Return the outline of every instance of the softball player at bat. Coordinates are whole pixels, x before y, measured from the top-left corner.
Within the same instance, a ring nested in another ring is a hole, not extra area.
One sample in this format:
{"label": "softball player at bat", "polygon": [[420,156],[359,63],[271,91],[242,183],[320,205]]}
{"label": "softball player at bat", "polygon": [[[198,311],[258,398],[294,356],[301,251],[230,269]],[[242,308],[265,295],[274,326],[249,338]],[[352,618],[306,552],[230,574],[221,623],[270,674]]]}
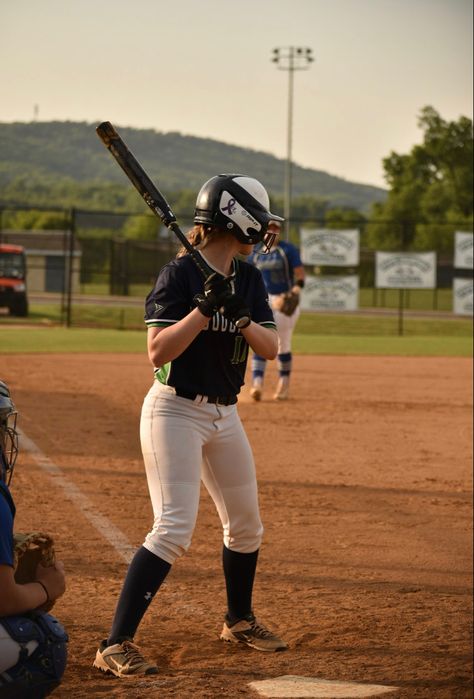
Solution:
{"label": "softball player at bat", "polygon": [[[247,259],[261,271],[273,310],[279,338],[277,359],[279,375],[278,385],[273,396],[275,400],[288,400],[290,378],[292,367],[292,354],[291,347],[293,331],[300,315],[300,308],[298,303],[290,316],[280,310],[282,295],[288,292],[299,295],[304,285],[305,273],[298,248],[289,242],[279,240],[281,228],[280,222],[271,222],[269,229],[276,233],[271,249],[269,254],[262,254],[258,246]],[[266,358],[255,352],[252,358],[252,386],[250,392],[251,397],[256,401],[261,401],[266,364]]]}
{"label": "softball player at bat", "polygon": [[175,560],[189,548],[198,512],[201,478],[215,504],[223,529],[223,565],[228,607],[220,637],[224,641],[244,644],[258,650],[272,652],[286,649],[288,645],[257,620],[252,610],[252,591],[263,530],[259,512],[255,467],[252,452],[237,411],[237,396],[243,384],[249,347],[260,356],[270,359],[276,358],[278,341],[275,324],[260,271],[235,256],[247,256],[258,242],[268,249],[274,236],[267,231],[271,220],[283,220],[270,212],[268,194],[258,180],[242,175],[217,175],[204,184],[198,195],[190,241],[213,272],[205,282],[189,254],[183,250],[160,271],[155,286],[146,301],[145,321],[148,328],[148,353],[156,378],[143,403],[140,430],[141,444],[154,515],[154,525],[130,564],[117,605],[109,637],[100,644],[93,666],[117,676],[157,674],[157,666],[146,660],[133,639],[142,618]]}

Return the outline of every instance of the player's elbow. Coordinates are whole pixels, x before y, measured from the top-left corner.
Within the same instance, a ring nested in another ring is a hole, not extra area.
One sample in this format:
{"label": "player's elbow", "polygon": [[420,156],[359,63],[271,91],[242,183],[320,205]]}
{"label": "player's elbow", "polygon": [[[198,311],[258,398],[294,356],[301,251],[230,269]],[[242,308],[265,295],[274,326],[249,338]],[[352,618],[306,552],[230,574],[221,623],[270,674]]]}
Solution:
{"label": "player's elbow", "polygon": [[260,338],[259,347],[252,346],[255,352],[265,359],[269,360],[273,360],[277,357],[278,349],[278,337],[277,332],[269,329],[265,331],[265,335]]}
{"label": "player's elbow", "polygon": [[277,331],[276,330],[274,331],[269,331],[271,332],[272,340],[269,359],[274,360],[277,356],[279,343]]}
{"label": "player's elbow", "polygon": [[277,348],[275,348],[265,356],[264,357],[265,359],[270,360],[274,360],[277,356]]}
{"label": "player's elbow", "polygon": [[159,352],[155,350],[149,350],[148,352],[148,356],[151,363],[153,367],[158,368],[159,368],[164,365],[162,364],[164,363],[161,359],[160,352]]}
{"label": "player's elbow", "polygon": [[148,343],[148,356],[151,363],[154,367],[161,367],[169,361],[166,351],[166,344],[162,342],[162,339],[157,331],[157,328],[153,334],[149,330]]}

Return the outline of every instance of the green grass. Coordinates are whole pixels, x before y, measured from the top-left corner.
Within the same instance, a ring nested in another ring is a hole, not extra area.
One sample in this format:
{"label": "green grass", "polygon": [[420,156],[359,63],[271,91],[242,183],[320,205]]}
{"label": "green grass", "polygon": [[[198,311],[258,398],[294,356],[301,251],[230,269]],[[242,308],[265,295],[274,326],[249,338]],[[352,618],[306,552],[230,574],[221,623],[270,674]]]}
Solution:
{"label": "green grass", "polygon": [[296,354],[380,355],[387,356],[453,356],[470,357],[473,353],[473,339],[468,337],[424,336],[404,336],[400,337],[388,336],[356,336],[320,335],[314,336],[295,334],[293,338],[293,349]]}
{"label": "green grass", "polygon": [[[302,313],[295,330],[293,348],[296,353],[319,354],[363,354],[437,356],[472,356],[473,348],[472,333],[473,327],[472,318],[456,317],[450,314],[442,317],[426,313],[426,317],[413,317],[404,312],[402,328],[403,336],[399,335],[399,316],[392,310],[390,315],[362,313],[340,314],[312,313]],[[145,329],[142,306],[107,306],[99,304],[77,304],[72,307],[71,328],[65,328],[65,314],[61,312],[60,304],[31,304],[30,315],[25,319],[0,314],[0,352],[145,352]],[[418,303],[422,302],[422,296],[418,296]]]}
{"label": "green grass", "polygon": [[[404,304],[406,308],[413,310],[439,310],[452,311],[452,290],[448,288],[444,289],[413,289],[404,291]],[[400,299],[399,289],[384,289],[362,288],[359,291],[359,308],[374,307],[398,308]],[[97,282],[93,283],[81,284],[80,289],[82,295],[91,295],[108,296],[110,292],[109,284]],[[144,299],[151,289],[151,284],[129,284],[129,296]]]}
{"label": "green grass", "polygon": [[[302,313],[297,325],[296,332],[303,335],[309,334],[328,335],[386,335],[393,336],[399,334],[399,314],[392,309],[391,315],[360,313],[341,314],[311,313]],[[76,304],[72,309],[71,326],[90,326],[120,330],[127,329],[142,330],[144,326],[142,307],[89,305]],[[403,335],[442,335],[467,337],[472,335],[472,319],[449,315],[441,317],[435,315],[423,317],[411,317],[404,311],[403,320]],[[0,315],[0,325],[46,325],[65,324],[65,315],[58,304],[31,304],[29,318],[17,318],[6,315]]]}
{"label": "green grass", "polygon": [[[71,326],[91,326],[99,328],[107,328],[120,330],[127,329],[141,329],[145,328],[143,317],[144,313],[143,307],[107,306],[77,304],[71,310]],[[19,318],[6,315],[0,316],[0,325],[36,325],[40,324],[47,325],[65,325],[66,317],[65,312],[61,313],[61,308],[59,304],[31,304],[28,318]]]}
{"label": "green grass", "polygon": [[[452,289],[409,289],[403,291],[404,307],[411,310],[431,310],[452,311],[453,306],[452,293]],[[398,308],[400,301],[400,292],[396,289],[383,289],[361,288],[359,291],[359,308],[371,307],[386,308]]]}
{"label": "green grass", "polygon": [[[333,334],[314,334],[298,330],[294,335],[293,348],[295,353],[310,354],[383,355],[418,356],[472,356],[473,348],[472,335],[447,335],[431,334],[407,335],[402,337],[391,335],[360,335],[347,333]],[[146,330],[122,330],[90,328],[38,327],[17,327],[13,326],[2,327],[0,338],[0,354],[4,353],[85,352],[146,352]]]}
{"label": "green grass", "polygon": [[303,313],[298,321],[293,338],[293,348],[296,353],[315,354],[362,354],[428,356],[473,356],[473,320],[453,317],[443,318],[421,318],[403,317],[402,328],[402,336],[399,335],[399,319],[397,314],[391,316],[346,315],[334,315]]}
{"label": "green grass", "polygon": [[125,331],[104,329],[80,328],[48,327],[43,328],[31,327],[30,328],[10,326],[1,330],[0,353],[62,353],[73,352],[77,353],[96,352],[146,352],[146,330],[136,331],[129,330]]}
{"label": "green grass", "polygon": [[73,308],[71,317],[73,326],[88,325],[121,330],[126,329],[144,330],[144,307],[120,307],[89,305],[78,305]]}
{"label": "green grass", "polygon": [[[83,295],[89,295],[110,296],[110,285],[105,283],[98,283],[84,283],[80,285],[80,293]],[[151,289],[153,285],[152,281],[147,284],[128,284],[128,292],[130,297],[139,297],[140,299],[144,299]]]}
{"label": "green grass", "polygon": [[[387,316],[382,315],[302,313],[295,329],[295,333],[302,335],[375,336],[399,336],[399,319],[398,314]],[[445,318],[434,317],[430,318],[418,318],[408,317],[404,314],[402,324],[403,336],[441,336],[472,337],[473,324],[471,319],[458,318],[452,316]]]}

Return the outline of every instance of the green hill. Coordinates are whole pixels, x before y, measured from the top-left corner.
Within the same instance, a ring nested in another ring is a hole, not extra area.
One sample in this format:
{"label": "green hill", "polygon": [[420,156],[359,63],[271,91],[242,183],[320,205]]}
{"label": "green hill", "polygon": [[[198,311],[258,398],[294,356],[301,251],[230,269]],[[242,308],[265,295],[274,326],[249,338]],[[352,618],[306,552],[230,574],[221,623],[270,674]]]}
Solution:
{"label": "green hill", "polygon": [[[28,190],[28,182],[43,183],[43,192],[48,186],[55,187],[62,181],[69,186],[74,183],[81,187],[93,185],[104,186],[127,184],[125,176],[98,138],[95,132],[96,123],[62,122],[0,123],[0,200],[5,204],[18,203],[19,192]],[[182,135],[174,132],[167,133],[115,126],[150,176],[165,193],[189,189],[196,191],[206,179],[220,172],[237,172],[250,173],[263,182],[273,196],[282,196],[283,190],[285,161],[267,153],[239,147],[214,140]],[[365,212],[369,210],[372,203],[385,200],[386,191],[378,187],[354,183],[318,170],[301,167],[295,164],[293,170],[293,193],[295,197],[305,195],[326,200],[330,206],[349,206]]]}

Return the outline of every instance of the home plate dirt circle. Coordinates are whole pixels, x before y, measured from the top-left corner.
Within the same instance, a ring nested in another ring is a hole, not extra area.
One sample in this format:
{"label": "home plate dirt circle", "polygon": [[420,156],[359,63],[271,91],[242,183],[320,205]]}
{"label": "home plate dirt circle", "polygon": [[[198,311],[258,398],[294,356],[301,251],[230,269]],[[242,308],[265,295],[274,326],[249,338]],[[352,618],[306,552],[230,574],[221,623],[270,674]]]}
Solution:
{"label": "home plate dirt circle", "polygon": [[371,698],[387,696],[394,697],[398,691],[398,687],[389,687],[380,685],[333,681],[301,676],[286,675],[268,680],[253,682],[248,685],[257,691],[261,696],[273,699],[346,699],[371,697]]}

